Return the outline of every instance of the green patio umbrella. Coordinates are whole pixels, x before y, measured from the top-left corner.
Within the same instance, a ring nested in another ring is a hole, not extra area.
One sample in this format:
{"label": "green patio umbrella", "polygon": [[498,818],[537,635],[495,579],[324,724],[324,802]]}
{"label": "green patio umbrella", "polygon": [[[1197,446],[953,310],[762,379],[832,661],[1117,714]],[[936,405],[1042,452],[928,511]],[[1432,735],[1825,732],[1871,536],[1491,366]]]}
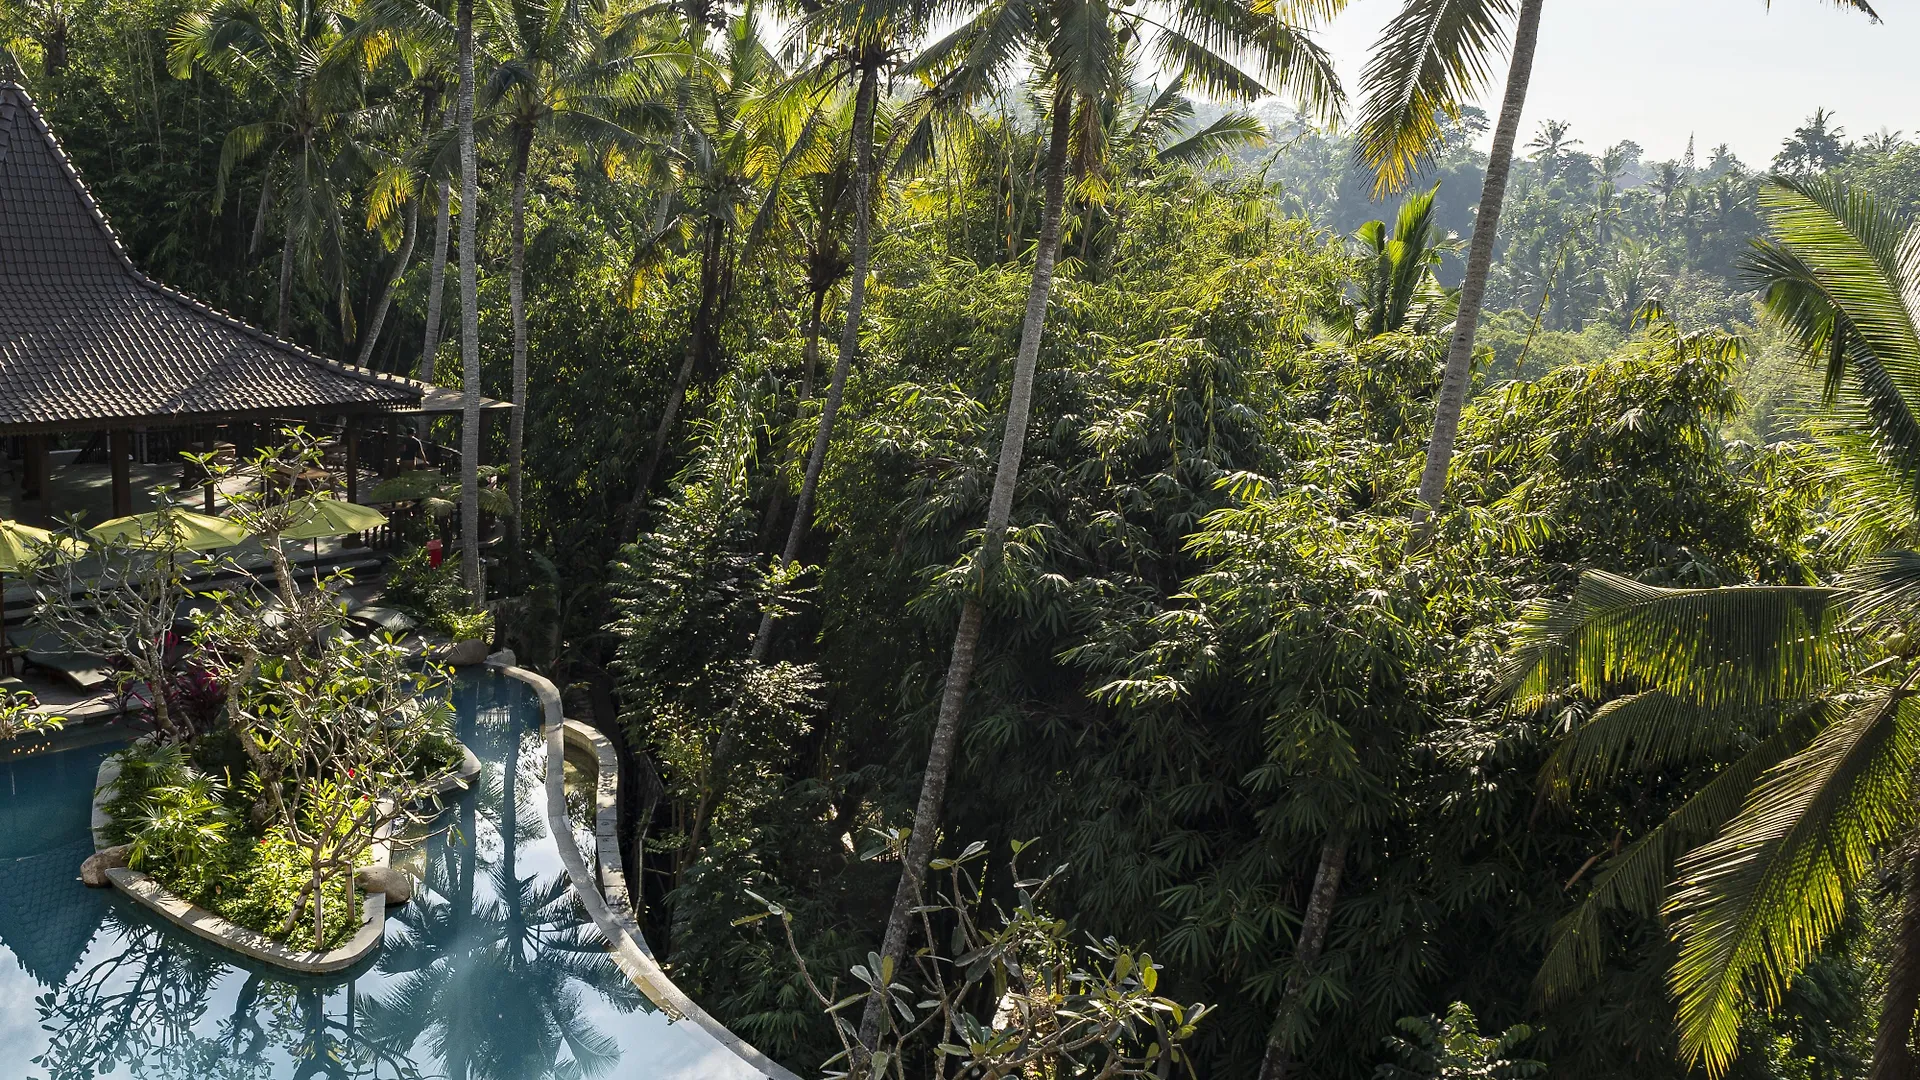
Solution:
{"label": "green patio umbrella", "polygon": [[[49,546],[56,546],[67,552],[76,554],[86,546],[75,540],[58,538],[50,531],[7,520],[0,520],[0,604],[4,603],[5,574],[18,573],[32,566]],[[4,627],[4,619],[0,619],[0,675],[11,673],[11,667]]]}
{"label": "green patio umbrella", "polygon": [[241,525],[227,519],[178,509],[147,512],[109,520],[89,530],[90,535],[102,543],[123,543],[135,549],[157,549],[167,546],[162,539],[171,539],[173,546],[190,551],[209,551],[233,546],[244,541],[249,534]]}
{"label": "green patio umbrella", "polygon": [[356,534],[385,525],[389,518],[374,508],[326,496],[307,496],[289,505],[296,515],[293,525],[282,531],[281,538],[285,540],[312,540]]}

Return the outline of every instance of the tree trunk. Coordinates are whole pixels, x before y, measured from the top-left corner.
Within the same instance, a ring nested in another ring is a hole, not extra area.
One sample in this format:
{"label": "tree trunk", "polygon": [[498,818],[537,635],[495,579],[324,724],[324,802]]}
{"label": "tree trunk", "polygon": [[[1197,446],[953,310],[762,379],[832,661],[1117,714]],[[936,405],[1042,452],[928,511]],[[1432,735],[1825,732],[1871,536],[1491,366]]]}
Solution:
{"label": "tree trunk", "polygon": [[[846,314],[836,365],[831,378],[781,558],[781,567],[791,566],[797,558],[810,526],[811,509],[852,361],[857,352],[866,280],[870,261],[873,190],[875,185],[872,136],[879,81],[879,56],[869,56],[865,65],[857,92],[851,136],[855,157],[852,265]],[[763,614],[752,647],[752,662],[762,662],[770,649],[773,625],[772,611]]]}
{"label": "tree trunk", "polygon": [[296,242],[296,226],[290,211],[285,226],[278,285],[275,335],[288,340]]}
{"label": "tree trunk", "polygon": [[1900,920],[1892,958],[1887,971],[1887,984],[1881,1006],[1869,1080],[1915,1080],[1917,1072],[1912,1040],[1916,1014],[1920,1012],[1920,852],[1909,851],[1903,861]]}
{"label": "tree trunk", "polygon": [[[927,765],[900,876],[880,953],[900,971],[905,958],[910,921],[936,841],[961,717],[974,668],[984,614],[980,595],[993,576],[1004,547],[1026,437],[1040,344],[1060,240],[1068,141],[1072,120],[1072,98],[1064,90],[1055,94],[1051,135],[1047,153],[1041,230],[1010,391],[1002,445],[995,473],[982,546],[977,556],[974,591],[965,604],[958,624]],[[860,1027],[860,1044],[873,1047],[886,1005],[886,995],[869,996]]]}
{"label": "tree trunk", "polygon": [[1522,0],[1515,33],[1510,71],[1492,145],[1472,239],[1453,332],[1436,407],[1435,420],[1413,514],[1417,534],[1423,531],[1429,516],[1441,505],[1469,380],[1478,319],[1490,271],[1496,235],[1536,47],[1542,0]]}
{"label": "tree trunk", "polygon": [[[803,354],[803,369],[795,407],[797,413],[800,406],[811,400],[818,360],[822,313],[828,289],[816,286],[811,289],[812,295],[809,321],[806,326]],[[784,485],[779,479],[785,468],[786,451],[783,447],[760,531],[760,543],[762,547],[770,540],[784,510]]]}
{"label": "tree trunk", "polygon": [[512,579],[521,580],[523,452],[528,375],[528,348],[526,330],[524,286],[525,262],[525,225],[524,220],[527,177],[533,132],[529,129],[516,132],[513,163],[510,284],[510,303],[513,340],[512,375],[512,405],[509,447],[509,487],[511,506],[509,525],[510,546],[513,562]]}
{"label": "tree trunk", "polygon": [[1323,951],[1334,903],[1343,873],[1349,839],[1344,830],[1330,835],[1322,846],[1314,880],[1296,944],[1293,971],[1288,978],[1282,1001],[1263,1058],[1258,1080],[1285,1080],[1291,1066],[1291,1054],[1286,1044],[1286,1023],[1303,987],[1305,975],[1317,964]]}
{"label": "tree trunk", "polygon": [[419,201],[415,199],[410,201],[408,213],[404,223],[402,244],[391,272],[375,307],[369,317],[359,352],[358,366],[368,368],[383,325],[398,286],[409,264],[417,238],[419,210]]}
{"label": "tree trunk", "polygon": [[[449,181],[444,177],[439,181],[436,233],[431,266],[423,348],[416,367],[415,377],[421,381],[429,381],[433,378],[443,314],[444,282],[451,230],[450,211],[451,193]],[[423,414],[418,422],[418,434],[423,444],[429,435],[430,418]]]}
{"label": "tree trunk", "polygon": [[661,463],[678,414],[684,404],[694,370],[707,348],[711,323],[717,321],[718,296],[721,275],[717,265],[723,238],[719,227],[710,223],[702,253],[700,278],[701,296],[694,312],[687,349],[666,402],[653,439],[649,457],[642,470],[633,497],[624,516],[621,535],[622,542],[635,534],[646,504],[646,498]]}
{"label": "tree trunk", "polygon": [[473,0],[458,0],[459,97],[458,110],[461,204],[459,219],[459,278],[463,373],[463,405],[461,439],[461,510],[463,581],[476,608],[485,598],[479,539],[478,470],[481,385],[477,300],[476,230],[477,202],[477,158],[474,130],[474,105]]}

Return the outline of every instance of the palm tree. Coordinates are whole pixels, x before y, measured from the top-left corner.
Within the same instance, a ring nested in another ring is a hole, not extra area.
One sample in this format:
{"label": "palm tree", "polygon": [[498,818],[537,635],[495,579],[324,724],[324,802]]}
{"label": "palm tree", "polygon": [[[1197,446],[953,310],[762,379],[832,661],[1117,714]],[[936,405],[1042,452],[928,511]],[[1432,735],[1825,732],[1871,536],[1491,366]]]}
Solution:
{"label": "palm tree", "polygon": [[1370,221],[1355,233],[1361,260],[1357,281],[1359,296],[1351,300],[1343,299],[1327,318],[1336,337],[1349,343],[1401,331],[1427,332],[1435,322],[1451,313],[1452,292],[1441,287],[1434,274],[1449,245],[1441,236],[1432,210],[1437,187],[1409,196],[1400,206],[1391,235],[1383,221]]}
{"label": "palm tree", "polygon": [[[1280,89],[1325,115],[1336,114],[1343,98],[1328,57],[1288,18],[1292,7],[1243,7],[1174,0],[1146,3],[1116,0],[988,0],[976,13],[925,51],[912,66],[934,78],[953,102],[968,102],[989,90],[1016,61],[1032,58],[1051,126],[1044,158],[1041,224],[981,545],[971,556],[972,581],[958,621],[912,828],[882,944],[881,961],[899,968],[905,958],[909,927],[938,833],[960,722],[977,659],[985,620],[984,592],[997,576],[1006,540],[1029,423],[1039,350],[1060,245],[1067,176],[1095,174],[1102,163],[1105,122],[1111,103],[1126,92],[1133,50],[1141,50],[1216,97],[1248,101]],[[885,1011],[884,994],[868,998],[860,1030],[862,1045],[874,1046]]]}
{"label": "palm tree", "polygon": [[478,467],[481,409],[477,279],[477,156],[475,140],[475,77],[474,0],[456,0],[456,38],[458,74],[457,130],[460,180],[459,261],[463,382],[463,402],[461,436],[462,493],[461,504],[462,574],[473,605],[477,607],[485,601],[485,590],[479,538],[479,482]]}
{"label": "palm tree", "polygon": [[[1603,864],[1581,905],[1560,923],[1538,981],[1547,996],[1560,995],[1599,972],[1612,911],[1669,922],[1680,947],[1671,975],[1681,1054],[1717,1077],[1731,1065],[1745,1009],[1769,1006],[1836,929],[1856,888],[1879,865],[1904,875],[1903,912],[1881,1002],[1873,1080],[1907,1080],[1919,1074],[1910,1040],[1920,1001],[1920,835],[1911,816],[1920,725],[1920,555],[1904,547],[1865,557],[1833,585],[1668,589],[1595,572],[1584,576],[1570,600],[1534,609],[1509,661],[1507,677],[1519,708],[1539,707],[1566,688],[1603,705],[1557,746],[1541,776],[1545,793],[1561,799],[1631,773],[1664,772],[1718,757],[1728,763],[1663,823]],[[1785,179],[1761,189],[1771,235],[1754,256],[1770,316],[1809,358],[1826,366],[1829,413],[1814,434],[1835,475],[1842,540],[1855,551],[1920,539],[1920,310],[1914,303],[1920,260],[1914,225],[1823,179]]]}
{"label": "palm tree", "polygon": [[274,332],[283,338],[289,335],[298,250],[320,244],[334,270],[343,336],[351,338],[340,208],[346,201],[347,180],[358,170],[362,152],[348,128],[362,107],[359,70],[351,51],[338,48],[350,24],[342,9],[329,3],[292,4],[279,0],[224,0],[213,8],[184,15],[173,30],[168,62],[175,78],[188,78],[198,66],[261,91],[271,103],[270,118],[233,128],[223,142],[214,197],[216,207],[223,202],[233,167],[242,159],[264,150],[268,158],[250,249],[259,249],[276,192],[282,204],[283,234]]}
{"label": "palm tree", "polygon": [[[1505,21],[1515,13],[1511,0],[1408,0],[1386,27],[1361,78],[1365,97],[1357,130],[1357,154],[1376,174],[1378,190],[1400,189],[1428,161],[1444,136],[1444,120],[1457,117],[1460,105],[1478,95],[1489,77],[1489,62],[1505,39]],[[1441,505],[1468,384],[1475,339],[1537,42],[1542,0],[1521,0],[1514,22],[1508,77],[1496,125],[1436,408],[1435,419],[1412,516],[1417,528]],[[1879,21],[1866,0],[1831,0],[1837,6],[1856,9]]]}
{"label": "palm tree", "polygon": [[[851,1],[821,5],[805,18],[801,31],[823,46],[821,60],[810,73],[815,77],[843,75],[855,84],[853,115],[846,137],[851,159],[852,228],[847,305],[835,364],[827,388],[789,529],[780,557],[780,567],[789,568],[796,562],[809,530],[814,501],[853,360],[858,351],[872,246],[872,224],[879,177],[874,136],[883,80],[896,62],[902,44],[920,32],[933,5],[913,0],[879,4]],[[771,607],[762,618],[750,652],[755,663],[765,659],[771,645],[773,614]]]}
{"label": "palm tree", "polygon": [[718,359],[719,334],[734,293],[743,239],[752,242],[796,172],[820,168],[827,149],[818,138],[818,126],[798,122],[807,113],[803,96],[794,92],[789,77],[760,34],[756,20],[744,16],[727,24],[722,41],[724,53],[699,64],[698,76],[686,88],[687,100],[676,109],[683,125],[670,143],[681,181],[660,233],[637,255],[629,296],[636,301],[669,253],[663,241],[673,232],[681,233],[697,258],[697,291],[684,354],[659,419],[623,523],[622,536],[634,533],[696,372],[714,367]]}
{"label": "palm tree", "polygon": [[489,126],[504,135],[509,147],[512,200],[510,229],[509,290],[512,333],[512,405],[509,440],[510,538],[517,565],[521,544],[522,468],[528,374],[528,349],[525,308],[525,212],[529,168],[536,141],[556,141],[572,149],[637,150],[642,139],[622,123],[620,113],[631,110],[630,90],[642,68],[660,56],[635,46],[633,33],[607,35],[594,7],[564,0],[497,0],[486,7],[487,41],[500,53],[482,94]]}

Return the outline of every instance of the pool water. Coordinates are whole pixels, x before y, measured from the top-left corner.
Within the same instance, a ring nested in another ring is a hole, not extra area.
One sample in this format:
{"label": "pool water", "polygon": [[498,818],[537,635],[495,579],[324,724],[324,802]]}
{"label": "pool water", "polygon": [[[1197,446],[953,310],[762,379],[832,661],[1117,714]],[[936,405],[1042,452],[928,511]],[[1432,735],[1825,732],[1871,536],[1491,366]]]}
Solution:
{"label": "pool water", "polygon": [[413,901],[388,917],[384,946],[364,970],[304,979],[256,965],[162,923],[118,891],[85,889],[76,876],[90,850],[90,803],[96,769],[115,744],[82,746],[0,763],[0,1077],[45,1080],[122,1077],[158,1080],[307,1080],[311,1078],[426,1080],[572,1080],[591,1077],[684,1080],[758,1075],[698,1027],[668,1022],[616,967],[570,887],[545,814],[546,751],[537,699],[526,684],[491,671],[461,677],[454,688],[460,737],[484,763],[480,781],[447,810],[442,831],[396,857],[423,880]]}

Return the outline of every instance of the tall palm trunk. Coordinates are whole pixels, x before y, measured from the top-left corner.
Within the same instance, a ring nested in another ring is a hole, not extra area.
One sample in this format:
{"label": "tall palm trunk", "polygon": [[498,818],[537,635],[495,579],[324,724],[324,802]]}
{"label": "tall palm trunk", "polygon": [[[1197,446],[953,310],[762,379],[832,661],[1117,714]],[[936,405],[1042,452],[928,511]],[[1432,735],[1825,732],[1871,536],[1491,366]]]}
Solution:
{"label": "tall palm trunk", "polygon": [[509,447],[509,486],[511,505],[509,530],[514,579],[519,579],[522,537],[521,525],[523,482],[522,467],[528,375],[528,350],[526,330],[524,285],[525,263],[525,200],[530,153],[534,132],[529,128],[515,132],[513,167],[510,285],[510,304],[513,340],[512,375],[512,405]]}
{"label": "tall palm trunk", "polygon": [[398,286],[409,264],[417,239],[419,211],[419,199],[412,199],[404,222],[402,243],[386,283],[375,307],[369,317],[359,352],[358,365],[364,368],[369,367],[371,358]]}
{"label": "tall palm trunk", "polygon": [[[984,613],[979,591],[991,580],[1003,552],[1026,437],[1039,349],[1061,235],[1068,141],[1072,120],[1072,98],[1062,90],[1054,99],[1052,130],[1046,152],[1044,202],[1035,262],[1009,394],[1005,427],[993,484],[983,541],[975,567],[975,591],[965,602],[956,633],[921,790],[895,896],[884,935],[881,955],[899,970],[905,957],[911,912],[918,900],[937,837],[963,708],[975,666]],[[886,995],[874,994],[867,1001],[860,1028],[861,1044],[873,1047],[886,1004]]]}
{"label": "tall palm trunk", "polygon": [[1468,385],[1478,319],[1489,276],[1497,230],[1536,48],[1542,0],[1521,0],[1508,79],[1491,149],[1474,229],[1452,337],[1436,406],[1435,422],[1418,490],[1419,502],[1412,513],[1417,534],[1444,499],[1447,476]]}
{"label": "tall palm trunk", "polygon": [[[809,319],[806,324],[803,352],[803,369],[795,407],[797,412],[799,407],[810,401],[813,395],[813,386],[819,359],[819,342],[822,326],[822,313],[830,286],[824,287],[816,283],[810,287],[811,298]],[[762,546],[769,540],[784,511],[784,489],[782,484],[776,482],[772,488],[759,533]],[[786,456],[783,448],[779,466],[775,471],[776,476],[785,471]]]}
{"label": "tall palm trunk", "polygon": [[1886,991],[1882,1001],[1869,1080],[1914,1080],[1920,1073],[1916,1065],[1912,1041],[1916,1017],[1920,1015],[1920,851],[1909,850],[1904,856],[1901,879],[1901,911],[1892,961],[1888,966]]}
{"label": "tall palm trunk", "polygon": [[[797,559],[810,527],[811,511],[853,358],[858,351],[860,326],[871,251],[871,227],[874,178],[873,135],[881,58],[876,48],[863,57],[863,70],[857,93],[851,136],[855,158],[852,266],[846,314],[835,367],[830,381],[781,559],[782,568],[791,566]],[[770,649],[774,616],[769,609],[762,617],[753,642],[751,658],[756,665],[764,659]]]}
{"label": "tall palm trunk", "polygon": [[686,398],[694,371],[710,347],[724,301],[723,297],[725,274],[721,264],[725,243],[724,226],[711,221],[704,230],[700,277],[700,294],[691,323],[687,348],[657,425],[649,456],[641,472],[633,497],[624,516],[621,536],[623,541],[634,534],[646,504],[646,497],[665,455],[667,444]]}
{"label": "tall palm trunk", "polygon": [[295,260],[296,236],[296,225],[290,208],[285,226],[279,273],[275,332],[278,337],[286,340],[289,334],[291,301]]}
{"label": "tall palm trunk", "polygon": [[477,200],[477,158],[474,130],[474,103],[473,0],[457,0],[457,28],[459,55],[458,131],[460,163],[461,210],[459,217],[459,279],[464,393],[461,438],[461,509],[463,580],[475,606],[482,604],[485,596],[479,544],[478,463],[480,440],[480,367],[477,298],[476,232]]}
{"label": "tall palm trunk", "polygon": [[1323,843],[1300,932],[1295,945],[1294,968],[1286,983],[1278,1015],[1264,1053],[1259,1080],[1284,1080],[1291,1068],[1291,1053],[1287,1045],[1286,1020],[1299,1001],[1306,976],[1317,963],[1323,951],[1334,903],[1343,874],[1349,838],[1345,831],[1336,831]]}
{"label": "tall palm trunk", "polygon": [[[416,366],[416,378],[422,381],[431,381],[436,361],[443,310],[445,275],[449,252],[451,224],[450,216],[451,186],[447,178],[442,177],[439,182],[436,233],[430,271],[426,324],[422,351]],[[423,413],[418,424],[418,435],[424,443],[429,433],[431,419]]]}

